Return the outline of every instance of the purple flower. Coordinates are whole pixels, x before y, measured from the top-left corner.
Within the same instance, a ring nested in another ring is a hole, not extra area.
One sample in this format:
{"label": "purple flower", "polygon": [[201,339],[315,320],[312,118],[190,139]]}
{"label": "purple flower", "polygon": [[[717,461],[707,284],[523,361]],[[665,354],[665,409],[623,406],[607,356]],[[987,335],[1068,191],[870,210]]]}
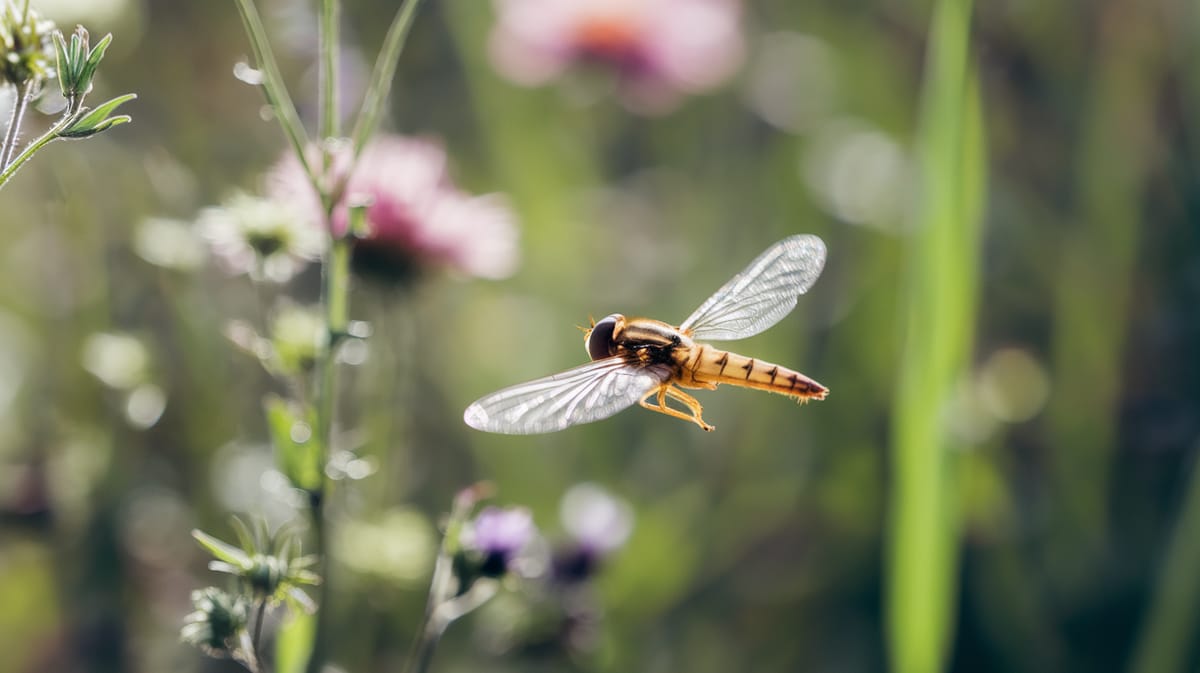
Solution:
{"label": "purple flower", "polygon": [[516,83],[528,86],[544,85],[578,63],[595,63],[612,70],[618,78],[620,95],[628,107],[642,113],[659,114],[672,110],[682,95],[711,90],[729,78],[743,60],[744,46],[740,31],[740,6],[737,0],[494,0],[498,19],[490,38],[491,60],[498,71]]}
{"label": "purple flower", "polygon": [[[333,209],[333,232],[343,234],[348,226],[348,203],[367,203],[366,218],[369,232],[354,244],[355,267],[385,275],[403,276],[415,266],[444,265],[471,276],[496,279],[508,276],[515,270],[517,259],[517,220],[502,195],[471,196],[458,189],[448,175],[446,153],[440,144],[431,140],[398,136],[380,136],[367,145],[347,183],[343,200]],[[298,161],[290,154],[279,162],[268,178],[269,190],[279,199],[303,204],[315,224],[323,221],[320,205]],[[334,165],[344,173],[349,162],[348,147],[338,150]]]}
{"label": "purple flower", "polygon": [[480,566],[480,574],[487,576],[502,576],[518,556],[535,538],[537,531],[529,511],[524,508],[510,508],[502,509],[489,506],[480,511],[463,536],[462,543],[464,548],[478,552],[483,556]]}

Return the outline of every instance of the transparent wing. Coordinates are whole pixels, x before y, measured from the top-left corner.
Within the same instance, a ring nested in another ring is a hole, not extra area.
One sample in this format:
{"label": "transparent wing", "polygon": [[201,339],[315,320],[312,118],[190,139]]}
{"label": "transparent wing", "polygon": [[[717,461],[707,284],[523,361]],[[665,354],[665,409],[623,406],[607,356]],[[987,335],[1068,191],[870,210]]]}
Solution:
{"label": "transparent wing", "polygon": [[799,296],[810,288],[822,271],[827,251],[820,238],[812,235],[797,235],[782,240],[766,250],[744,270],[729,281],[682,323],[681,330],[699,340],[735,340],[758,334],[776,323],[793,309]]}
{"label": "transparent wing", "polygon": [[669,377],[669,370],[662,366],[631,365],[623,357],[609,357],[558,374],[516,385],[488,395],[470,405],[464,413],[464,421],[474,429],[503,434],[538,434],[561,430],[572,425],[590,422],[606,418],[634,404]]}

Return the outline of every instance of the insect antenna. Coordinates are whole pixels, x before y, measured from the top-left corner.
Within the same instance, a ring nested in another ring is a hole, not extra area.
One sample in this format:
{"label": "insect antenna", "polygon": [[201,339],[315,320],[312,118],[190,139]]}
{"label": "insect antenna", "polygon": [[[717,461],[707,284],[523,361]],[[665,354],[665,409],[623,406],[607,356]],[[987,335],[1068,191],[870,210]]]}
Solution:
{"label": "insect antenna", "polygon": [[586,338],[594,328],[596,323],[593,316],[589,313],[589,326],[585,327],[578,325],[574,326],[580,331],[584,332]]}

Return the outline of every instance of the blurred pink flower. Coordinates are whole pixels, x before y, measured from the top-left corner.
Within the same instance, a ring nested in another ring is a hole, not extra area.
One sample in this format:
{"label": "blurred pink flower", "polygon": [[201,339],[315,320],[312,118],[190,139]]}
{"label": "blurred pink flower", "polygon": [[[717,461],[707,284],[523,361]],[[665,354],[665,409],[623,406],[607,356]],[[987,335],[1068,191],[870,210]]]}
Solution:
{"label": "blurred pink flower", "polygon": [[[355,244],[354,256],[356,268],[403,278],[414,266],[445,265],[468,275],[492,279],[510,276],[517,264],[517,232],[515,215],[501,194],[471,196],[455,186],[448,175],[446,153],[439,143],[426,139],[381,135],[366,146],[347,184],[343,198],[334,211],[333,231],[343,233],[349,224],[346,203],[369,203],[366,214],[369,233]],[[320,205],[298,161],[290,153],[275,166],[268,178],[268,190],[278,199],[304,204],[316,224],[322,220]],[[336,163],[345,167],[349,159],[348,146],[336,157]]]}
{"label": "blurred pink flower", "polygon": [[681,95],[713,89],[732,75],[743,59],[744,46],[740,31],[740,6],[737,0],[494,0],[498,17],[489,41],[493,64],[503,75],[522,85],[533,86],[545,84],[579,62],[601,63],[614,70],[619,79],[621,95],[628,106],[640,112],[663,113],[673,108]]}

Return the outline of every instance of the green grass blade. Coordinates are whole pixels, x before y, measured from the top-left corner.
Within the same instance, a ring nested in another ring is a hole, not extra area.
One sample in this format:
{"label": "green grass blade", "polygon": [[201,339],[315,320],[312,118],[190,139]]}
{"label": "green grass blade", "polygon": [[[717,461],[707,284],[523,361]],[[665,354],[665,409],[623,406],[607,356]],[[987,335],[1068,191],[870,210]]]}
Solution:
{"label": "green grass blade", "polygon": [[1143,230],[1158,224],[1144,221],[1148,184],[1161,167],[1157,149],[1162,113],[1159,100],[1165,54],[1163,40],[1149,38],[1158,25],[1130,11],[1130,5],[1118,4],[1107,10],[1106,23],[1120,28],[1096,58],[1085,102],[1080,107],[1080,137],[1076,140],[1075,221],[1066,223],[1053,304],[1052,375],[1056,391],[1046,407],[1047,447],[1053,447],[1054,513],[1064,534],[1056,537],[1057,547],[1049,553],[1056,581],[1064,589],[1087,591],[1090,574],[1077,572],[1081,562],[1087,564],[1108,545],[1112,464],[1118,441],[1119,404],[1127,398],[1124,359],[1137,261]]}
{"label": "green grass blade", "polygon": [[1200,565],[1200,465],[1194,465],[1187,495],[1161,570],[1157,576],[1156,586],[1146,623],[1135,650],[1131,670],[1135,673],[1175,673],[1185,671],[1200,611],[1200,573],[1195,572]]}
{"label": "green grass blade", "polygon": [[953,611],[957,590],[958,508],[953,449],[944,427],[943,411],[967,362],[972,346],[976,300],[979,229],[984,197],[985,155],[979,91],[970,67],[969,50],[970,0],[942,0],[935,8],[930,34],[917,149],[921,182],[914,232],[909,244],[904,312],[905,338],[893,412],[894,467],[891,494],[890,548],[887,559],[887,626],[891,669],[899,673],[928,673],[943,670],[952,636]]}

